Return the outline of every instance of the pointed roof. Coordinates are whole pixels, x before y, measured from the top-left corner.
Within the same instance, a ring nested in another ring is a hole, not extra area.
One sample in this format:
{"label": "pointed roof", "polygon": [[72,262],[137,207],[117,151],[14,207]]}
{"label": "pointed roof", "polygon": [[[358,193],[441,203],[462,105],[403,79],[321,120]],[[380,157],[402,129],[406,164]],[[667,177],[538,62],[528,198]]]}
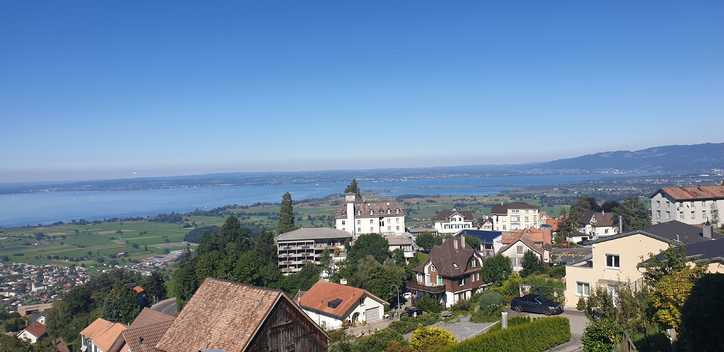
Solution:
{"label": "pointed roof", "polygon": [[46,326],[38,322],[33,322],[23,330],[38,338],[45,334],[47,329]]}
{"label": "pointed roof", "polygon": [[167,352],[178,352],[197,351],[209,349],[218,349],[228,352],[242,352],[250,342],[277,302],[284,296],[281,291],[262,288],[208,278],[202,284],[157,344],[155,348]]}
{"label": "pointed roof", "polygon": [[302,308],[307,309],[323,314],[343,319],[351,312],[364,297],[369,297],[383,304],[387,304],[387,302],[363,289],[345,285],[319,280],[300,298],[299,303]]}
{"label": "pointed roof", "polygon": [[655,192],[652,197],[659,193],[661,193],[676,201],[707,200],[724,199],[724,185],[713,185],[711,186],[700,186],[678,187],[671,187],[663,188]]}
{"label": "pointed roof", "polygon": [[424,268],[428,261],[432,263],[439,274],[446,277],[454,277],[462,275],[466,273],[468,261],[475,255],[476,251],[464,245],[463,240],[464,236],[454,236],[447,239],[440,245],[433,247],[427,261],[419,265],[414,270],[418,272],[424,272]]}
{"label": "pointed roof", "polygon": [[127,329],[126,325],[119,323],[114,323],[101,318],[98,318],[88,326],[82,330],[80,334],[92,340],[95,345],[97,346],[103,351],[113,352],[112,348],[118,340],[122,338],[122,333]]}
{"label": "pointed roof", "polygon": [[147,308],[144,308],[134,320],[131,324],[129,328],[136,328],[141,327],[152,324],[169,321],[173,321],[176,317],[164,313]]}

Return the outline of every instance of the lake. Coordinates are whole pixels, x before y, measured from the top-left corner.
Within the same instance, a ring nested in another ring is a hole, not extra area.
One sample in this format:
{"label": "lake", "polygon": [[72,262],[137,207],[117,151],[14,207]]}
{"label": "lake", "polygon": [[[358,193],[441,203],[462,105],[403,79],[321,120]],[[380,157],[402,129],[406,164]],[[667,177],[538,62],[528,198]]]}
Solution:
{"label": "lake", "polygon": [[[5,227],[48,223],[78,219],[95,220],[104,218],[145,216],[171,212],[184,212],[196,209],[208,209],[231,204],[247,205],[259,202],[278,202],[284,192],[290,192],[295,200],[318,198],[341,193],[350,179],[346,177],[322,177],[317,181],[309,180],[242,185],[208,185],[169,187],[161,189],[123,190],[101,191],[58,191],[0,194],[0,226]],[[378,177],[368,176],[358,179],[363,192],[373,192],[384,196],[417,195],[489,195],[516,188],[535,186],[551,186],[577,183],[604,178],[600,175],[481,176],[477,175],[462,175],[439,177]]]}

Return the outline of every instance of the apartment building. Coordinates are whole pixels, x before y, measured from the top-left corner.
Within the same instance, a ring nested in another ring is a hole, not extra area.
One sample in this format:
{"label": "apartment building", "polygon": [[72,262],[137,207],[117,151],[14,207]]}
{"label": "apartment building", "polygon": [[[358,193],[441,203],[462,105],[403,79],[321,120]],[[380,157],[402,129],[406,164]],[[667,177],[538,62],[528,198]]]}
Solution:
{"label": "apartment building", "polygon": [[338,263],[346,259],[346,250],[345,245],[352,241],[352,234],[345,231],[329,228],[302,228],[278,235],[276,239],[278,254],[278,266],[283,275],[299,272],[308,261],[319,265],[321,257],[325,250],[329,251],[332,257],[333,263]]}
{"label": "apartment building", "polygon": [[719,214],[720,209],[724,209],[724,185],[715,185],[711,186],[669,187],[659,190],[650,197],[652,222],[655,224],[675,220],[692,225],[701,224],[708,222],[719,227],[724,226],[724,218]]}
{"label": "apartment building", "polygon": [[393,200],[369,201],[364,201],[361,196],[353,193],[349,193],[345,195],[345,203],[337,209],[335,225],[337,230],[345,231],[351,234],[355,240],[359,235],[371,233],[383,234],[401,234],[405,232],[405,210],[400,203]]}
{"label": "apartment building", "polygon": [[503,204],[494,206],[491,211],[491,217],[493,220],[493,230],[498,231],[502,231],[521,230],[531,228],[538,228],[541,223],[540,212],[538,207],[522,202],[512,202],[514,203]]}

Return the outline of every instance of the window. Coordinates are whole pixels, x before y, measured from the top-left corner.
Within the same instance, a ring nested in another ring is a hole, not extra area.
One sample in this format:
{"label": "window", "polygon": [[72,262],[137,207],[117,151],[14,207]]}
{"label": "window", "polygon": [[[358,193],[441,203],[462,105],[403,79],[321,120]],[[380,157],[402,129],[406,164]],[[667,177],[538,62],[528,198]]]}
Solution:
{"label": "window", "polygon": [[357,224],[361,224],[361,220],[357,220]]}
{"label": "window", "polygon": [[517,255],[518,254],[523,254],[523,246],[519,245],[516,248]]}
{"label": "window", "polygon": [[400,217],[396,218],[396,223],[399,223],[400,222],[400,218],[398,218]]}
{"label": "window", "polygon": [[438,275],[437,277],[436,284],[439,285],[443,285],[443,279],[442,277]]}
{"label": "window", "polygon": [[464,286],[465,283],[465,279],[463,278],[459,280],[459,286]]}
{"label": "window", "polygon": [[358,227],[357,230],[358,233],[361,233],[362,229],[361,231],[361,227]]}
{"label": "window", "polygon": [[399,231],[400,229],[400,227],[398,226],[396,226],[396,230]]}
{"label": "window", "polygon": [[370,224],[372,224],[373,223],[373,219],[370,219]]}
{"label": "window", "polygon": [[607,253],[606,258],[606,267],[611,268],[620,268],[620,260],[619,255],[608,255]]}
{"label": "window", "polygon": [[590,296],[590,284],[585,282],[576,282],[576,294],[577,296],[588,297]]}
{"label": "window", "polygon": [[343,220],[341,221],[341,225],[345,226],[343,225],[345,225],[345,221]]}

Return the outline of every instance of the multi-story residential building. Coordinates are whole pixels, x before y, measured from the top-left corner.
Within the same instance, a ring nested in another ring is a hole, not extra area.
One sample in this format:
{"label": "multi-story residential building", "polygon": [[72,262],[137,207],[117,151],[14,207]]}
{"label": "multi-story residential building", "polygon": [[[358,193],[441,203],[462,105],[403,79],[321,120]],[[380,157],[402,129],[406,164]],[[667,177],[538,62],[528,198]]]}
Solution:
{"label": "multi-story residential building", "polygon": [[519,202],[512,202],[514,203],[503,204],[494,206],[491,211],[491,217],[493,220],[493,229],[496,231],[502,231],[519,230],[539,227],[541,223],[540,219],[539,208],[530,204]]}
{"label": "multi-story residential building", "polygon": [[636,288],[640,287],[643,274],[639,264],[671,246],[678,245],[686,245],[711,240],[715,237],[710,226],[703,228],[676,222],[670,222],[652,226],[644,230],[634,231],[600,238],[592,242],[591,257],[579,262],[566,266],[565,306],[571,308],[576,306],[580,298],[588,297],[595,289],[600,288],[606,289],[610,294],[616,295],[618,285],[630,283]]}
{"label": "multi-story residential building", "polygon": [[336,212],[336,229],[348,232],[356,239],[359,235],[371,233],[386,234],[401,234],[405,232],[405,210],[400,203],[392,200],[372,201],[364,201],[358,194],[350,193],[345,195],[345,203]]}
{"label": "multi-story residential building", "polygon": [[720,215],[720,210],[724,210],[724,185],[708,186],[672,187],[663,188],[659,190],[651,196],[651,207],[652,223],[655,224],[675,220],[690,224],[702,224],[708,222],[714,224],[718,227],[724,226],[724,217]]}
{"label": "multi-story residential building", "polygon": [[416,273],[415,279],[408,281],[406,287],[417,299],[423,294],[429,294],[436,298],[448,308],[463,300],[470,299],[480,288],[486,286],[480,273],[484,257],[474,249],[465,246],[465,235],[456,235],[445,240],[441,245],[433,247],[427,260],[412,270]]}
{"label": "multi-story residential building", "polygon": [[474,229],[474,214],[470,211],[458,211],[456,208],[451,210],[441,211],[435,217],[434,229],[440,234],[454,234],[462,230],[470,229]]}
{"label": "multi-story residential building", "polygon": [[603,237],[617,234],[619,229],[616,225],[614,214],[610,213],[589,211],[584,213],[579,220],[581,227],[579,230],[580,233],[587,235],[592,239],[595,239],[599,237]]}
{"label": "multi-story residential building", "polygon": [[301,228],[278,235],[276,239],[278,254],[278,265],[282,274],[287,275],[293,273],[299,272],[308,261],[319,265],[321,257],[325,250],[328,250],[332,257],[334,263],[338,263],[346,258],[346,251],[345,246],[353,239],[350,233],[340,230],[328,228]]}

